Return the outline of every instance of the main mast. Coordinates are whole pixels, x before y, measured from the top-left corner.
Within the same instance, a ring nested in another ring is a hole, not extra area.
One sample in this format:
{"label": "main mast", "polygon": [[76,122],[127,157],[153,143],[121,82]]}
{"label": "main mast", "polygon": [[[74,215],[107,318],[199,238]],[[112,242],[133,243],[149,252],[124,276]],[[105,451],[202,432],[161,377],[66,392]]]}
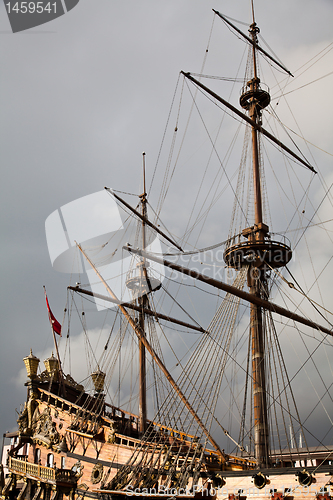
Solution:
{"label": "main mast", "polygon": [[[270,94],[261,88],[257,68],[257,50],[258,44],[257,35],[259,31],[254,18],[253,4],[252,3],[253,21],[249,29],[252,54],[252,77],[247,83],[240,98],[240,104],[246,110],[251,121],[253,190],[254,196],[254,226],[244,228],[238,238],[232,239],[227,246],[224,257],[228,266],[238,269],[247,265],[248,269],[247,282],[250,294],[260,299],[268,300],[267,273],[270,269],[286,265],[291,257],[291,251],[289,247],[270,239],[268,226],[264,222],[262,196],[262,186],[259,141],[259,136],[262,120],[262,111],[270,102]],[[254,423],[254,446],[255,456],[258,468],[264,468],[270,465],[269,429],[266,391],[265,346],[266,341],[263,320],[263,310],[261,306],[251,303],[250,312],[250,330],[252,377],[253,411]],[[232,244],[237,240],[237,244]]]}
{"label": "main mast", "polygon": [[[144,433],[146,429],[147,415],[146,390],[146,352],[145,347],[141,339],[139,339],[139,432]],[[141,200],[141,206],[143,219],[142,220],[142,245],[143,251],[146,247],[145,220],[147,217],[147,206],[145,174],[145,153],[143,153],[143,194],[140,196]],[[144,335],[145,335],[145,315],[144,311],[147,307],[148,298],[146,292],[142,296],[138,295],[138,305],[140,306],[139,319],[139,325]],[[140,263],[140,284],[147,283],[146,259],[143,257]]]}
{"label": "main mast", "polygon": [[[251,304],[250,321],[250,330],[252,349],[252,386],[253,398],[255,455],[258,467],[262,468],[269,466],[269,437],[266,392],[265,351],[265,342],[262,317],[263,313],[261,306]],[[258,130],[252,125],[252,152],[255,222],[254,230],[249,233],[249,239],[262,243],[269,230],[263,223],[260,166],[259,161]],[[253,55],[253,79],[248,83],[251,95],[249,102],[249,116],[257,124],[261,124],[261,107],[257,97],[260,93],[260,82],[257,73],[256,49],[254,43],[252,47]],[[267,288],[265,276],[265,269],[261,269],[254,263],[249,266],[248,273],[248,285],[250,293],[261,298],[265,293]],[[256,44],[259,30],[254,21],[249,30],[252,39]]]}
{"label": "main mast", "polygon": [[209,95],[229,109],[251,127],[252,145],[252,170],[254,201],[254,222],[252,226],[244,228],[240,234],[232,234],[226,244],[224,259],[228,267],[238,270],[246,268],[248,273],[247,280],[249,291],[252,297],[250,309],[250,333],[252,380],[254,453],[258,468],[264,468],[270,466],[269,421],[268,415],[266,386],[267,380],[265,367],[266,355],[266,334],[263,319],[264,309],[269,303],[268,281],[270,270],[286,266],[292,257],[292,251],[285,241],[274,240],[269,233],[269,227],[264,221],[262,197],[262,184],[260,158],[259,135],[263,135],[292,157],[315,173],[313,167],[305,160],[296,154],[279,140],[262,127],[262,110],[270,104],[270,96],[269,92],[261,88],[257,68],[257,53],[261,52],[278,66],[292,76],[290,72],[258,45],[257,35],[260,31],[255,22],[253,4],[252,0],[252,9],[253,19],[249,29],[250,37],[244,34],[224,16],[213,8],[214,12],[246,40],[250,45],[252,60],[252,71],[250,79],[244,87],[240,100],[240,104],[247,114],[242,112],[227,101],[197,80],[189,73],[182,72],[185,78],[191,81]]}

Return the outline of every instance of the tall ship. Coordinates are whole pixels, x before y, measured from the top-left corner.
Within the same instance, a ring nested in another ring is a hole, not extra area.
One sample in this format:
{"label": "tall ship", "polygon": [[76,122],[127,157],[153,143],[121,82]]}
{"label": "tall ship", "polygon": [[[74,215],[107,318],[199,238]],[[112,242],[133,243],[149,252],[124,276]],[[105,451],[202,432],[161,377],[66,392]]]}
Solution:
{"label": "tall ship", "polygon": [[[18,416],[18,432],[13,434],[7,457],[7,473],[1,472],[2,500],[120,499],[128,496],[148,498],[281,499],[330,499],[333,495],[332,313],[312,298],[312,287],[303,288],[292,267],[294,250],[310,225],[302,216],[309,201],[309,187],[318,170],[289,137],[284,141],[271,121],[278,120],[270,91],[261,76],[264,63],[281,78],[293,78],[289,70],[261,44],[252,1],[252,19],[247,34],[220,12],[214,10],[215,22],[223,23],[247,45],[245,76],[230,78],[181,71],[168,121],[172,136],[165,134],[157,168],[147,176],[145,152],[139,162],[142,167],[141,189],[135,198],[110,187],[63,207],[48,219],[46,229],[52,265],[71,268],[76,279],[69,287],[63,323],[57,321],[45,294],[55,349],[45,361],[45,371],[33,350],[23,359],[27,372],[27,399]],[[87,377],[78,383],[65,369],[70,353],[70,329],[83,328],[85,345],[80,365],[87,361]],[[86,308],[96,307],[105,318],[99,337],[90,338]],[[189,208],[179,195],[170,194],[178,172],[181,184],[193,187],[193,205]],[[231,102],[219,92],[219,83],[226,80],[240,88],[239,103]],[[167,221],[188,211],[188,223],[179,237],[169,231]],[[298,377],[300,370],[311,365],[322,388]],[[201,166],[189,177],[181,178],[183,160]],[[207,217],[219,205],[221,228],[210,224]],[[289,217],[284,233],[274,233],[272,220],[281,223]],[[159,175],[161,188],[158,201],[151,206],[150,202]],[[212,127],[211,108],[221,117],[217,127]],[[298,230],[299,239],[292,244],[285,234]],[[192,153],[182,160],[182,152],[188,140]],[[293,210],[285,211],[282,196],[287,197]],[[277,202],[268,185],[274,179]],[[231,141],[228,149],[221,139],[222,133]],[[324,415],[324,420],[315,420],[318,407]],[[238,126],[224,128],[224,119]],[[240,148],[237,137],[243,133],[245,139]],[[277,89],[282,99],[285,83]],[[186,97],[190,110],[184,115]]]}

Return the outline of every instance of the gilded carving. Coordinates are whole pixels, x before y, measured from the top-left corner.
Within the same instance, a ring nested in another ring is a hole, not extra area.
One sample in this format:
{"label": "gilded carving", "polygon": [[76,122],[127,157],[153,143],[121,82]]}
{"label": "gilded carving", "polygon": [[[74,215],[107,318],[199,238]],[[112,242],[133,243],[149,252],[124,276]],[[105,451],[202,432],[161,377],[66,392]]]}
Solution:
{"label": "gilded carving", "polygon": [[71,469],[75,476],[75,478],[78,480],[81,476],[82,478],[84,466],[81,463],[79,459],[73,466],[72,469]]}
{"label": "gilded carving", "polygon": [[107,442],[111,444],[115,443],[116,433],[118,430],[118,423],[115,421],[111,421],[110,424],[110,432],[107,438]]}
{"label": "gilded carving", "polygon": [[90,488],[85,484],[87,483],[82,483],[78,485],[77,488],[77,489],[86,491]]}
{"label": "gilded carving", "polygon": [[[72,375],[67,374],[64,378],[64,380],[65,384],[75,388],[76,390],[80,391],[80,392],[84,390],[84,387],[80,384],[77,383],[71,376]],[[52,373],[51,374],[45,370],[35,379],[42,383],[49,382],[54,378],[54,377]]]}
{"label": "gilded carving", "polygon": [[38,408],[36,398],[37,400],[37,395],[34,389],[30,389],[28,401],[24,404],[24,408],[19,415],[17,421],[20,435],[30,435],[33,431],[34,426],[36,419],[36,410],[38,413]]}
{"label": "gilded carving", "polygon": [[103,465],[100,463],[96,463],[92,470],[91,476],[91,480],[92,484],[96,484],[100,482],[102,480],[103,476]]}
{"label": "gilded carving", "polygon": [[22,411],[19,415],[17,421],[20,435],[29,433],[28,432],[28,412],[26,402]]}
{"label": "gilded carving", "polygon": [[47,407],[37,420],[35,425],[33,437],[32,438],[35,443],[46,445],[47,448],[53,448],[57,450],[56,446],[60,443],[60,436],[56,429],[56,424],[52,421],[50,409]]}
{"label": "gilded carving", "polygon": [[82,392],[84,391],[84,387],[76,382],[68,373],[65,378],[65,384],[69,385],[73,387],[79,391]]}
{"label": "gilded carving", "polygon": [[89,488],[86,484],[87,483],[82,483],[77,486],[77,500],[83,499],[85,496],[86,491],[90,489]]}

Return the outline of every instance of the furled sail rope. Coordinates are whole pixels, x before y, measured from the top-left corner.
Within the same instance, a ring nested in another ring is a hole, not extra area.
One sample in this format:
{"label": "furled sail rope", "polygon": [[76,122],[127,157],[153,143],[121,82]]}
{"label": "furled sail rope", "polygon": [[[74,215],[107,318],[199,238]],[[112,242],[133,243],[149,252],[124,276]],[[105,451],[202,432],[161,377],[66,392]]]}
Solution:
{"label": "furled sail rope", "polygon": [[202,78],[213,79],[224,81],[228,81],[238,83],[242,83],[244,82],[244,78],[229,78],[211,75],[206,75],[204,74],[191,72],[191,75]]}
{"label": "furled sail rope", "polygon": [[229,20],[245,26],[248,27],[250,23],[242,21],[238,20],[235,19],[231,17],[226,15],[227,14],[223,14],[225,18],[229,19]]}
{"label": "furled sail rope", "polygon": [[223,241],[215,244],[208,247],[203,248],[190,251],[179,252],[165,253],[153,252],[149,252],[150,254],[158,256],[160,255],[172,257],[170,256],[184,256],[195,255],[207,252],[208,251],[218,248],[224,245],[229,241],[225,240]]}

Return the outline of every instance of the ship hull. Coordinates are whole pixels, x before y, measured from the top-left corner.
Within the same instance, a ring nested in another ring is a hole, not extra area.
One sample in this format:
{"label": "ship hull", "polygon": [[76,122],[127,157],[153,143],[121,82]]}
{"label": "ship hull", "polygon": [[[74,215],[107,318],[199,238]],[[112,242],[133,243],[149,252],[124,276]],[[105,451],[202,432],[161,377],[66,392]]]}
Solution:
{"label": "ship hull", "polygon": [[[8,459],[9,474],[2,490],[2,498],[14,500],[61,500],[68,497],[72,500],[87,498],[96,498],[108,500],[127,497],[150,498],[188,498],[241,499],[312,499],[330,499],[333,468],[330,461],[323,462],[328,449],[313,451],[312,465],[308,457],[300,462],[290,462],[288,467],[279,466],[263,470],[258,475],[265,480],[258,484],[257,478],[258,470],[254,469],[252,464],[248,464],[251,468],[246,470],[246,462],[240,457],[230,457],[229,464],[222,464],[216,461],[203,469],[195,485],[190,478],[185,488],[169,488],[157,483],[154,488],[133,487],[119,484],[114,485],[112,490],[108,489],[108,484],[117,473],[131,458],[135,450],[140,444],[137,433],[138,422],[134,416],[112,408],[101,417],[93,435],[88,433],[95,415],[90,412],[84,412],[82,407],[49,392],[39,387],[32,420],[30,437],[21,430],[18,446],[11,450]],[[305,469],[309,475],[309,485],[300,484],[300,475]],[[293,460],[292,456],[286,457],[286,462]],[[216,483],[213,476],[220,478],[220,482]],[[320,464],[320,472],[316,470]]]}

